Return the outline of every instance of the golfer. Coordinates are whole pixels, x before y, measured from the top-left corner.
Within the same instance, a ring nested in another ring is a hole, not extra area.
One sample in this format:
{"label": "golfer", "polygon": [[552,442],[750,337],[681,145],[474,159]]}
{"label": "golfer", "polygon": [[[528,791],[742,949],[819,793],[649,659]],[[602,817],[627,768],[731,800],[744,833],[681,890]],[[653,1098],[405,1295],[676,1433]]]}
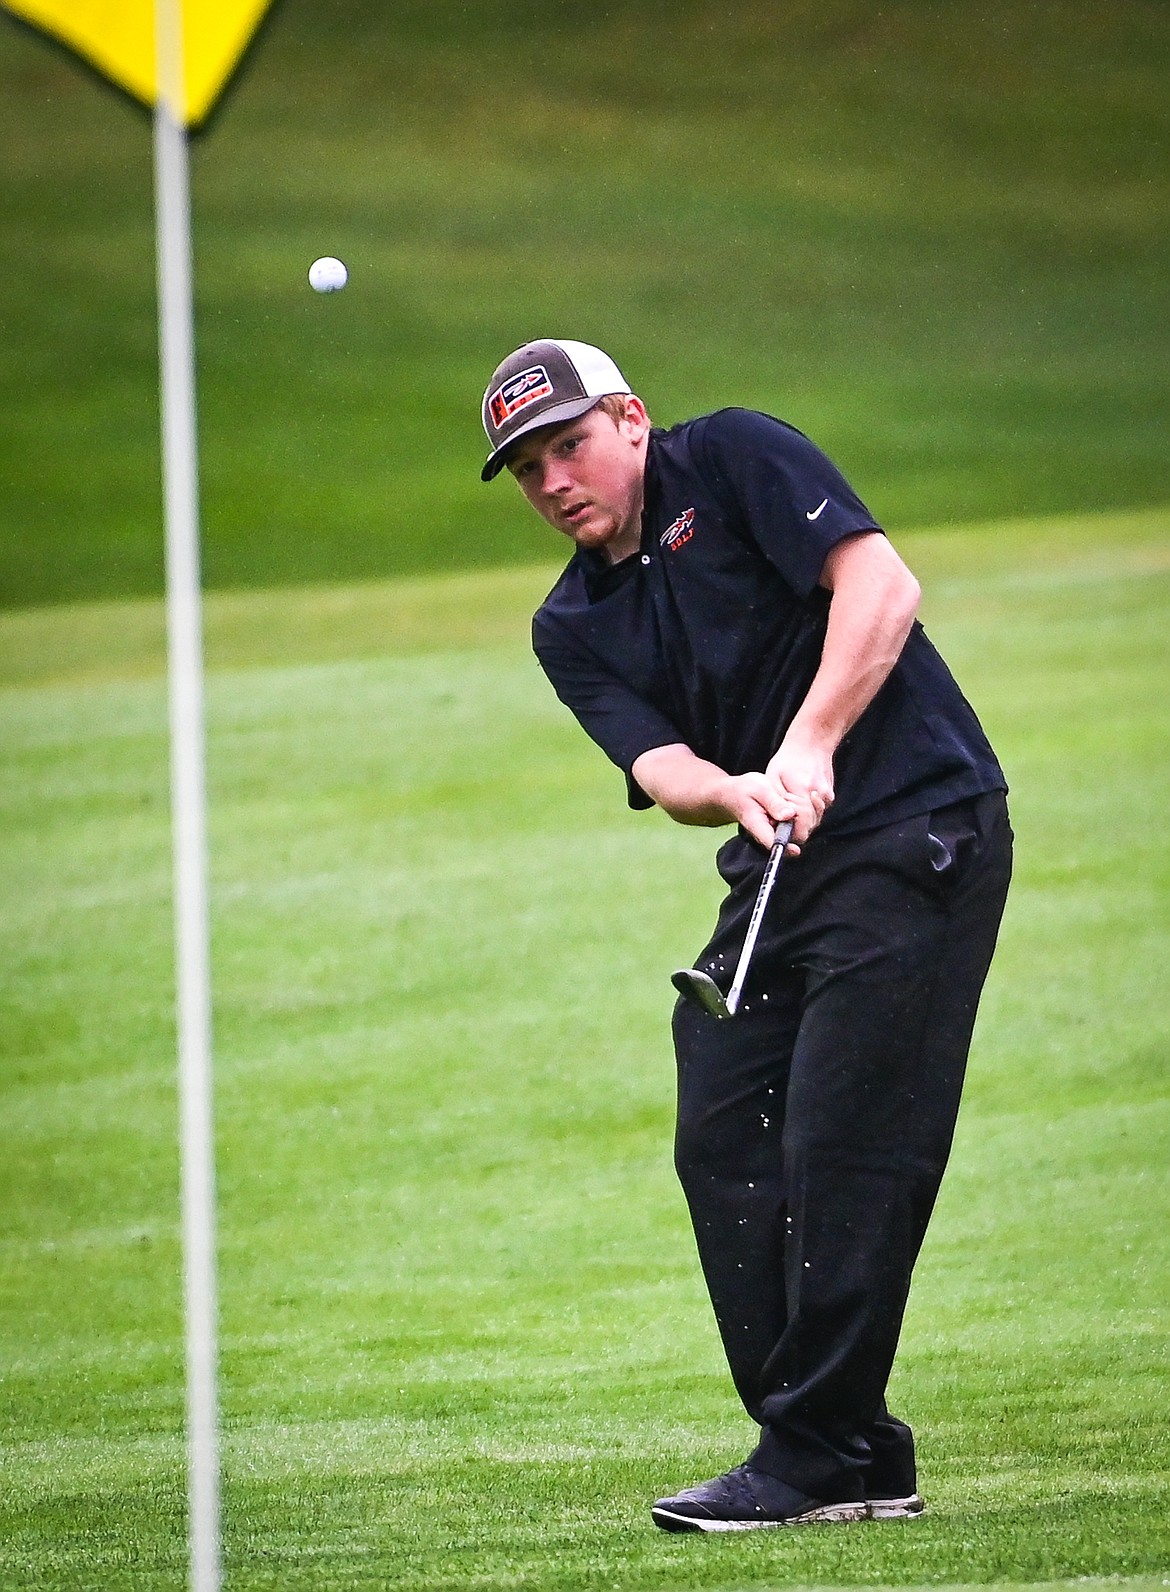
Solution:
{"label": "golfer", "polygon": [[737,1016],[722,1021],[681,999],[673,1012],[678,1078],[676,1161],[733,1382],[761,1434],[744,1464],[654,1503],[651,1516],[666,1531],[725,1531],[810,1522],[912,1517],[922,1511],[911,1430],[887,1411],[885,1396],[913,1270],[949,1153],[978,1000],[993,952],[1010,876],[1011,844],[1003,774],[973,711],[915,618],[920,588],[867,509],[828,459],[794,427],[758,412],[730,408],[659,431],[608,355],[579,341],[541,340],[516,349],[491,376],[481,411],[491,450],[482,478],[507,468],[538,515],[576,544],[573,557],[534,619],[534,649],[557,694],[625,776],[629,803],[695,826],[739,826],[715,858],[727,890],[712,936],[695,964],[727,989],[778,823],[794,821],[790,851],[766,914]]}

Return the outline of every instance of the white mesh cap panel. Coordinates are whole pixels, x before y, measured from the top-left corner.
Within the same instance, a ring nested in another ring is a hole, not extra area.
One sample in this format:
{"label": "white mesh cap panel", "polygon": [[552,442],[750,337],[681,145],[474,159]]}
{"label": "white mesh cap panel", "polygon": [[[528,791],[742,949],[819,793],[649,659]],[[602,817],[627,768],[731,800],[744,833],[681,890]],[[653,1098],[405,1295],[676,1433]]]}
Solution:
{"label": "white mesh cap panel", "polygon": [[579,341],[555,339],[556,343],[574,364],[587,396],[598,397],[614,393],[628,393],[632,390],[613,360],[599,348]]}

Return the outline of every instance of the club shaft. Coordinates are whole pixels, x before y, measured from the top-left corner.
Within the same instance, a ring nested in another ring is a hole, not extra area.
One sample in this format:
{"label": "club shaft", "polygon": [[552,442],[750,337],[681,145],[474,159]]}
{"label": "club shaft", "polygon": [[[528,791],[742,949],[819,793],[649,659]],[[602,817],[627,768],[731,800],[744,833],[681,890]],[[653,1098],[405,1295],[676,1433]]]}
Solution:
{"label": "club shaft", "polygon": [[737,1009],[753,952],[773,885],[793,830],[793,823],[789,821],[778,826],[754,905],[732,984],[726,1000],[729,1014],[734,1014]]}

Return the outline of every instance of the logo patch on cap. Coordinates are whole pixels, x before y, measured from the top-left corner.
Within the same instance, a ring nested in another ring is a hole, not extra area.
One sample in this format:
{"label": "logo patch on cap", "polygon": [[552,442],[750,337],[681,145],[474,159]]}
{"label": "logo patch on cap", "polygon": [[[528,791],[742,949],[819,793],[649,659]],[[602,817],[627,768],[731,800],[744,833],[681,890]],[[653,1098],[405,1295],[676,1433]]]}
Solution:
{"label": "logo patch on cap", "polygon": [[552,395],[554,391],[553,385],[544,366],[538,365],[522,372],[501,384],[488,400],[488,410],[494,426],[498,429],[520,410],[536,400]]}

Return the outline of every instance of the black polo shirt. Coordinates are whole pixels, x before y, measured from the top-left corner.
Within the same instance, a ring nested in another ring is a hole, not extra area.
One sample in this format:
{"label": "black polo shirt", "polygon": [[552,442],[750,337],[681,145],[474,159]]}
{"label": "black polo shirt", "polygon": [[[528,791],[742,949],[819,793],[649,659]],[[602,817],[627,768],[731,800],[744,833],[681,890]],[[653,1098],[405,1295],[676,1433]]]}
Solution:
{"label": "black polo shirt", "polygon": [[[801,432],[781,421],[752,411],[729,409],[650,434],[640,552],[613,566],[599,553],[578,550],[534,618],[533,647],[559,697],[627,778],[629,805],[640,809],[654,805],[630,774],[635,759],[653,747],[680,742],[731,774],[764,769],[809,689],[822,652],[831,595],[817,583],[827,555],[843,538],[880,528],[835,467]],[[827,833],[874,827],[1006,785],[978,720],[920,625],[916,622],[896,666],[835,755],[836,799],[821,828]]]}

